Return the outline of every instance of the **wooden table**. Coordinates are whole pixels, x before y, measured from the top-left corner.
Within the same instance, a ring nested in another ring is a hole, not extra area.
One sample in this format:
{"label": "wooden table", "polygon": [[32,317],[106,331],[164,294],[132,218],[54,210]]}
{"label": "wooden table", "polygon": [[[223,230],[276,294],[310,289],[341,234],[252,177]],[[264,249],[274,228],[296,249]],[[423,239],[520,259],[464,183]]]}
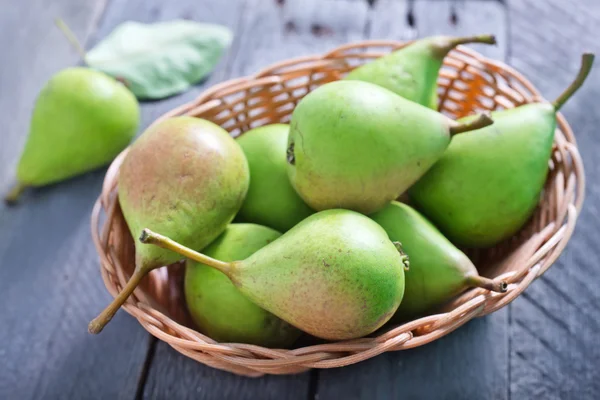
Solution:
{"label": "wooden table", "polygon": [[[89,215],[94,201],[100,190],[104,169],[60,184],[28,193],[17,208],[0,207],[0,399],[119,399],[148,398],[243,399],[436,398],[459,399],[600,399],[600,264],[600,184],[600,149],[598,101],[600,97],[600,67],[596,67],[584,88],[562,110],[574,129],[586,167],[588,181],[587,198],[573,238],[558,262],[509,307],[470,323],[449,336],[425,347],[381,356],[343,369],[315,371],[292,376],[271,376],[255,379],[234,376],[193,362],[152,337],[132,318],[122,311],[100,336],[90,336],[86,330],[88,322],[110,299],[100,277],[98,259],[89,236]],[[19,152],[25,142],[32,105],[38,90],[54,72],[78,62],[78,57],[53,24],[53,17],[62,16],[88,48],[125,20],[154,21],[181,18],[225,24],[237,33],[229,54],[208,80],[185,94],[163,101],[142,104],[144,127],[163,112],[198,95],[202,90],[222,80],[252,73],[276,60],[323,51],[345,42],[370,38],[408,39],[438,33],[454,34],[495,33],[500,46],[476,48],[488,55],[508,62],[527,76],[549,98],[554,98],[574,77],[582,50],[600,51],[600,1],[524,0],[501,1],[397,0],[219,0],[0,0],[0,122],[0,187],[4,192],[12,181]]]}

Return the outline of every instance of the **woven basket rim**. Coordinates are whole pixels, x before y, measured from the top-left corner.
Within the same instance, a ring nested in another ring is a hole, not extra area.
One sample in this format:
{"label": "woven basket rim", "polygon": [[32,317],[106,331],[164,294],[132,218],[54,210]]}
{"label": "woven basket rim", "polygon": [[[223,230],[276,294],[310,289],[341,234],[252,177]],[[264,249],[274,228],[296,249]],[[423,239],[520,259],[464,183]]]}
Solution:
{"label": "woven basket rim", "polygon": [[[357,363],[387,351],[395,351],[418,347],[448,334],[473,318],[486,315],[505,306],[517,297],[538,277],[548,269],[564,249],[573,232],[576,220],[583,203],[585,188],[585,179],[583,165],[572,130],[563,115],[557,112],[557,132],[555,145],[557,177],[551,201],[557,210],[552,221],[538,221],[541,228],[529,236],[506,260],[527,261],[509,272],[499,275],[509,283],[507,293],[495,293],[479,288],[469,290],[449,304],[446,312],[421,318],[365,338],[316,345],[294,349],[273,349],[238,343],[220,343],[192,329],[180,324],[151,306],[146,295],[138,289],[123,307],[130,314],[153,336],[168,343],[179,352],[209,366],[248,376],[296,373],[312,368],[333,368]],[[199,115],[208,110],[222,106],[224,97],[234,93],[268,85],[280,85],[287,79],[306,72],[305,64],[313,69],[338,67],[342,65],[349,52],[374,47],[388,48],[388,52],[406,46],[411,41],[368,40],[345,44],[325,53],[288,59],[271,65],[250,76],[232,79],[213,86],[202,93],[194,100],[165,113],[153,122],[182,114]],[[120,166],[129,148],[117,156],[108,169],[101,193],[94,206],[91,216],[92,239],[100,256],[102,278],[110,294],[114,297],[127,280],[111,242],[113,222],[118,211],[116,191],[116,178]],[[535,87],[516,70],[500,61],[490,59],[465,46],[459,46],[443,61],[449,65],[477,65],[485,70],[505,74],[531,94],[520,103],[527,103],[544,100]],[[365,58],[383,55],[378,53],[358,52],[352,56]],[[100,221],[102,214],[107,217],[103,226]]]}

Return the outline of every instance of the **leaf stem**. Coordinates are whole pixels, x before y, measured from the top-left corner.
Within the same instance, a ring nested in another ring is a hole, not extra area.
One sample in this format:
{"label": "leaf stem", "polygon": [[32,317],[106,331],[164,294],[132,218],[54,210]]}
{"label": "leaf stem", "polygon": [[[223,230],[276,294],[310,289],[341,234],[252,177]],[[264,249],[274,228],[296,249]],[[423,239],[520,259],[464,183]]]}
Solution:
{"label": "leaf stem", "polygon": [[83,47],[73,32],[64,21],[60,18],[56,18],[55,23],[56,25],[66,38],[73,47],[78,53],[85,64],[88,65],[86,58],[86,53]]}

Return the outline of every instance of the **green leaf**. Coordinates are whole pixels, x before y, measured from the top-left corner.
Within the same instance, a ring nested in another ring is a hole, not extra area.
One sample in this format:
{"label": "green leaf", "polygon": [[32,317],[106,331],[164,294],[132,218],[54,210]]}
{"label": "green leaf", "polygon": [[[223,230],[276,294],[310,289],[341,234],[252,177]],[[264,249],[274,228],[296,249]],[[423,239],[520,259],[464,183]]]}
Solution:
{"label": "green leaf", "polygon": [[126,22],[120,25],[107,37],[88,52],[85,60],[90,67],[97,69],[125,82],[131,91],[140,99],[159,99],[182,92],[208,75],[213,69],[232,40],[232,32],[227,28],[219,25],[198,23],[184,20],[174,20],[174,21],[145,24],[134,22]]}

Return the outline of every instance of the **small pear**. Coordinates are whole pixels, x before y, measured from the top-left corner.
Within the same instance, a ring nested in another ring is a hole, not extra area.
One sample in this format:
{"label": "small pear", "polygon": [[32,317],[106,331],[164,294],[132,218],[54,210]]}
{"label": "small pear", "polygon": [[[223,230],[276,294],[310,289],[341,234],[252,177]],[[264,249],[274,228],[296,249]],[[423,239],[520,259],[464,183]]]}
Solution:
{"label": "small pear", "polygon": [[[198,249],[204,248],[224,231],[241,206],[249,185],[249,172],[247,162],[239,145],[225,130],[209,121],[191,117],[177,117],[164,120],[149,127],[132,145],[120,168],[118,187],[119,202],[132,236],[137,239],[145,226],[167,233],[186,245]],[[181,257],[176,253],[156,247],[143,245],[136,241],[136,251],[135,270],[128,283],[114,300],[89,326],[90,333],[99,333],[130,295],[141,280],[149,271],[178,261]]]}
{"label": "small pear", "polygon": [[139,122],[139,107],[136,99],[126,87],[108,75],[88,68],[76,67],[60,71],[49,80],[41,91],[34,106],[29,135],[17,168],[17,184],[6,196],[7,203],[14,203],[25,188],[47,185],[93,170],[108,163],[127,146],[136,133]]}
{"label": "small pear", "polygon": [[404,269],[407,264],[406,256],[388,238],[386,232],[377,224],[359,213],[341,210],[329,210],[314,214],[301,222],[282,236],[242,261],[224,262],[196,252],[150,230],[145,230],[140,240],[145,243],[151,243],[177,252],[189,258],[217,269],[227,275],[236,287],[253,302],[303,331],[324,339],[337,340],[357,338],[370,334],[389,320],[401,302],[404,290]]}
{"label": "small pear", "polygon": [[406,99],[382,87],[366,82],[348,80],[328,83],[314,90],[302,99],[293,112],[287,150],[289,178],[294,188],[306,203],[315,210],[342,208],[358,211],[367,214],[377,211],[395,199],[424,174],[443,154],[449,144],[452,135],[475,129],[493,123],[486,115],[481,115],[473,122],[458,124],[442,114]]}
{"label": "small pear", "polygon": [[480,287],[499,292],[505,292],[507,286],[505,282],[500,280],[493,280],[480,276],[469,258],[448,240],[426,219],[408,205],[394,201],[370,217],[385,229],[391,241],[402,242],[402,248],[410,256],[410,269],[405,275],[406,288],[404,297],[393,319],[399,321],[419,316],[445,303],[456,295],[471,287]]}
{"label": "small pear", "polygon": [[386,88],[407,99],[433,109],[437,109],[437,78],[444,58],[452,49],[461,44],[475,43],[496,44],[495,36],[491,35],[477,35],[479,36],[459,37],[437,36],[429,37],[416,41],[394,52],[355,69],[348,74],[345,79],[357,80],[370,82]]}
{"label": "small pear", "polygon": [[287,176],[286,157],[286,150],[288,138],[289,125],[283,124],[273,124],[249,130],[237,139],[247,158],[250,170],[250,184],[246,198],[238,215],[239,220],[265,225],[283,232],[288,230],[314,212],[305,204],[292,187]]}
{"label": "small pear", "polygon": [[570,87],[553,103],[542,102],[523,105],[515,108],[491,113],[495,122],[493,126],[455,137],[446,152],[437,164],[412,187],[409,193],[413,202],[452,242],[465,247],[489,247],[515,234],[528,220],[537,206],[546,180],[556,126],[556,112],[583,83],[591,68],[594,55],[584,53],[579,75]]}
{"label": "small pear", "polygon": [[[301,335],[300,331],[247,299],[223,273],[206,265],[188,260],[185,273],[184,288],[188,309],[192,318],[202,331],[215,340],[222,342],[237,342],[272,347],[288,347]],[[253,224],[230,224],[218,238],[202,251],[205,255],[225,261],[233,261],[245,259],[282,235],[278,232],[265,226]]]}

